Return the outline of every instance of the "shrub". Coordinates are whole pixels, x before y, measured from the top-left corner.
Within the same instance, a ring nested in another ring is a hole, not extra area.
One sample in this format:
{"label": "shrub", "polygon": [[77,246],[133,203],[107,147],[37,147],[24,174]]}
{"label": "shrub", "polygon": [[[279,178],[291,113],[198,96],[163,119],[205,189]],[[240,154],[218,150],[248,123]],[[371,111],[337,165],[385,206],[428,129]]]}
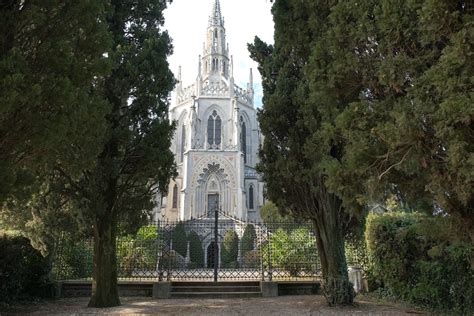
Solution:
{"label": "shrub", "polygon": [[433,218],[414,213],[387,213],[382,215],[370,214],[367,221],[366,238],[368,253],[374,275],[383,285],[384,290],[397,298],[430,308],[464,314],[468,314],[474,310],[474,274],[470,264],[470,259],[472,255],[472,245],[468,242],[453,240],[449,234],[450,218]]}
{"label": "shrub", "polygon": [[[279,228],[270,236],[271,254],[271,262],[274,268],[284,270],[289,272],[291,276],[297,276],[302,271],[311,271],[316,270],[317,252],[314,238],[311,234],[310,230],[306,228],[299,228],[289,232],[283,229]],[[264,253],[264,259],[267,261],[268,255]]]}
{"label": "shrub", "polygon": [[238,252],[238,247],[239,239],[235,231],[230,230],[225,233],[223,244],[223,247],[221,251],[221,256],[222,264],[224,268],[236,268],[235,263],[237,262]]}
{"label": "shrub", "polygon": [[204,253],[203,246],[201,240],[199,236],[196,232],[192,231],[191,231],[188,237],[189,242],[190,246],[190,260],[192,264],[190,264],[191,269],[192,268],[200,268],[204,267]]}
{"label": "shrub", "polygon": [[254,225],[250,224],[245,227],[241,242],[241,254],[244,259],[246,255],[249,252],[254,250],[256,239],[256,233]]}
{"label": "shrub", "polygon": [[53,288],[48,276],[50,271],[51,266],[48,259],[43,257],[40,253],[32,247],[29,240],[23,237],[17,236],[0,235],[0,301],[6,302],[26,297],[46,297],[51,295]]}
{"label": "shrub", "polygon": [[135,235],[131,235],[120,238],[117,243],[117,255],[119,270],[119,277],[127,277],[132,276],[134,271],[152,271],[156,269],[159,249],[159,243],[158,234],[155,226],[144,226],[139,229]]}
{"label": "shrub", "polygon": [[172,248],[179,254],[184,257],[186,256],[187,248],[187,238],[184,223],[179,222],[181,223],[176,224],[176,225],[172,232]]}

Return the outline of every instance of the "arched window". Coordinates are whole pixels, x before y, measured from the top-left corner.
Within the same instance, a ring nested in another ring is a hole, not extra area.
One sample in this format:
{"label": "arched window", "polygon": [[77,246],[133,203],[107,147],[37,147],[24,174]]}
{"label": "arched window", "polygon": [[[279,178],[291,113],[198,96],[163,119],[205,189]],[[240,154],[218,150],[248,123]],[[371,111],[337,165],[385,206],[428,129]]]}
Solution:
{"label": "arched window", "polygon": [[218,37],[218,32],[216,28],[214,31],[214,38],[217,39]]}
{"label": "arched window", "polygon": [[183,162],[184,158],[184,154],[186,145],[186,129],[184,124],[182,125],[181,134],[181,139],[180,156],[180,162]]}
{"label": "arched window", "polygon": [[247,144],[246,125],[241,116],[240,121],[241,119],[241,150],[244,156],[244,163],[247,163]]}
{"label": "arched window", "polygon": [[221,140],[221,119],[220,117],[215,110],[214,110],[211,116],[208,117],[207,135],[209,147],[212,149],[218,149],[220,148]]}
{"label": "arched window", "polygon": [[178,187],[176,183],[173,188],[172,197],[172,208],[176,209],[178,204]]}
{"label": "arched window", "polygon": [[255,209],[254,208],[254,190],[253,185],[250,185],[248,195],[248,199],[249,203],[248,203],[250,211],[251,210]]}

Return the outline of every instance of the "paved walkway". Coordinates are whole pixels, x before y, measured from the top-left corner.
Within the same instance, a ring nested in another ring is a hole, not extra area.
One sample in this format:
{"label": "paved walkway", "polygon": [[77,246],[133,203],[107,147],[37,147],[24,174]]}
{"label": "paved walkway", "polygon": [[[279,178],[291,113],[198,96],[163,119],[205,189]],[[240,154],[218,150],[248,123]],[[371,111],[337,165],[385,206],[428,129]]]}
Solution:
{"label": "paved walkway", "polygon": [[184,299],[152,300],[148,298],[122,298],[122,306],[105,309],[86,308],[88,302],[88,298],[66,299],[15,307],[7,311],[0,311],[0,315],[21,314],[44,315],[85,315],[98,314],[115,315],[134,314],[180,315],[244,315],[248,316],[259,315],[385,315],[406,315],[421,314],[420,312],[409,308],[394,305],[378,303],[361,297],[353,307],[339,308],[328,308],[323,296],[285,296],[274,298],[225,299]]}

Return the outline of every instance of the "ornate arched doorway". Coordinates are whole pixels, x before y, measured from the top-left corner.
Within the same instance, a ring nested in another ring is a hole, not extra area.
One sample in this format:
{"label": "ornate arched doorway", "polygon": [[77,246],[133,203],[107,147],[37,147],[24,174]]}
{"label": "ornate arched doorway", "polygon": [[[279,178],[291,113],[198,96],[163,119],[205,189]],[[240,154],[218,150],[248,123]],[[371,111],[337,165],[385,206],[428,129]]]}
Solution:
{"label": "ornate arched doorway", "polygon": [[232,168],[222,161],[214,157],[215,161],[205,164],[198,164],[195,171],[193,181],[195,185],[195,193],[193,197],[194,201],[193,200],[194,211],[193,216],[197,218],[208,217],[213,217],[213,212],[217,206],[221,212],[229,213],[234,210],[235,200],[235,182]]}

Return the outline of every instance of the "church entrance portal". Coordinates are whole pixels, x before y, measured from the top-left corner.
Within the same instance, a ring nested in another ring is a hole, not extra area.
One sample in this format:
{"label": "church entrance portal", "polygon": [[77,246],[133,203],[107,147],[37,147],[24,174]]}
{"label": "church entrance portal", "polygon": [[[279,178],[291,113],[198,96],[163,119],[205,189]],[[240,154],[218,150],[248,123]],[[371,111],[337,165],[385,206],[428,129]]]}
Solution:
{"label": "church entrance portal", "polygon": [[213,217],[215,209],[219,207],[219,194],[214,193],[208,195],[208,200],[207,207],[208,205],[207,213],[209,217]]}
{"label": "church entrance portal", "polygon": [[207,268],[209,269],[214,268],[214,258],[215,248],[218,247],[213,240],[209,245],[207,249]]}

